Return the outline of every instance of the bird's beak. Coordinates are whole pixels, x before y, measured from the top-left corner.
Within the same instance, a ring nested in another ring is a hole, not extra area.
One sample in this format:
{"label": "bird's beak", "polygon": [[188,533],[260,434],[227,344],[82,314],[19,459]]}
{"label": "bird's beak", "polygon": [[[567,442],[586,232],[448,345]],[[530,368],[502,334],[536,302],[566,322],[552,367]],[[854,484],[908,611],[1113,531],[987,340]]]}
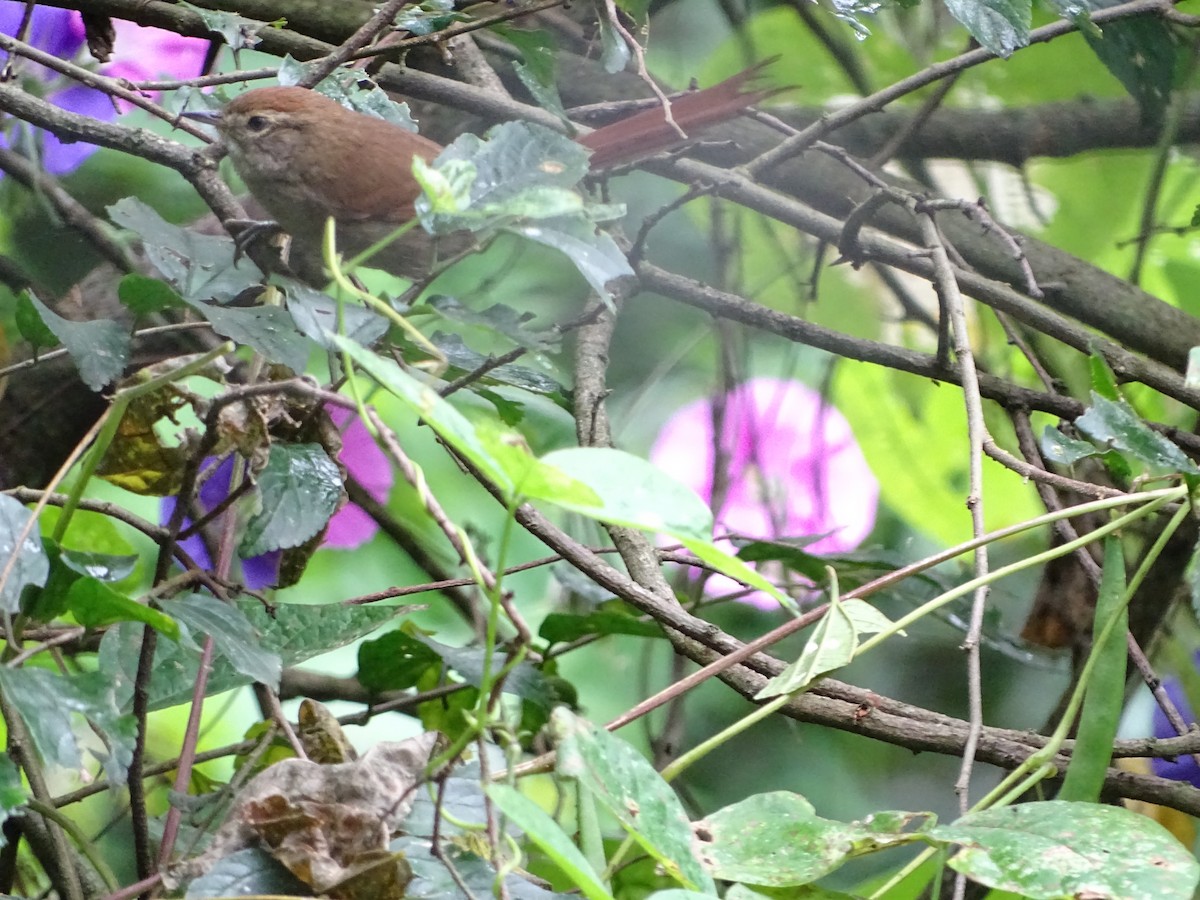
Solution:
{"label": "bird's beak", "polygon": [[184,118],[212,125],[218,125],[221,121],[222,115],[219,110],[194,110],[190,111],[184,111],[179,114],[180,118]]}

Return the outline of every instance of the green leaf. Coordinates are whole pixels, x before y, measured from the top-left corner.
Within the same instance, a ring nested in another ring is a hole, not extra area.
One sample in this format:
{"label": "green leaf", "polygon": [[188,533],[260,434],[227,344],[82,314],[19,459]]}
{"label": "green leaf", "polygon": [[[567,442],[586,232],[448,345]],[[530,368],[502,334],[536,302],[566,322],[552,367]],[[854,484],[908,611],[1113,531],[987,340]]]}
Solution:
{"label": "green leaf", "polygon": [[90,576],[104,582],[115,582],[125,579],[133,573],[139,560],[139,556],[127,554],[115,554],[75,550],[68,548],[60,548],[59,553],[63,565],[80,575]]}
{"label": "green leaf", "polygon": [[1092,392],[1092,407],[1075,421],[1076,428],[1099,446],[1114,449],[1139,461],[1156,473],[1171,473],[1200,474],[1200,469],[1170,440],[1152,429],[1123,401],[1114,402]]}
{"label": "green leaf", "polygon": [[1028,44],[1032,9],[1030,0],[946,0],[947,9],[985,49],[1003,58],[1010,56],[1015,50]]}
{"label": "green leaf", "polygon": [[764,577],[737,557],[730,554],[710,541],[704,541],[680,537],[682,545],[709,567],[731,578],[772,596],[786,608],[795,609],[795,602]]}
{"label": "green leaf", "polygon": [[507,226],[507,230],[533,241],[560,251],[567,256],[591,287],[604,299],[610,296],[607,286],[612,281],[634,274],[625,256],[610,235],[597,229],[593,223],[582,217],[563,217],[532,223],[520,223]]}
{"label": "green leaf", "polygon": [[828,611],[820,621],[797,659],[782,672],[770,680],[756,695],[755,700],[763,700],[804,689],[820,676],[848,664],[853,658],[857,645],[857,634],[854,623],[841,602],[833,597]]}
{"label": "green leaf", "polygon": [[[1128,606],[1125,601],[1126,577],[1122,546],[1119,537],[1110,534],[1104,540],[1104,564],[1094,620],[1092,656],[1095,657],[1088,682],[1072,756],[1058,800],[1097,801],[1104,783],[1124,704],[1127,657]],[[1101,642],[1102,630],[1111,628],[1106,639]]]}
{"label": "green leaf", "polygon": [[415,35],[428,35],[444,29],[455,22],[468,20],[466,15],[455,12],[453,0],[426,0],[418,4],[406,5],[398,16],[396,22],[397,28],[410,32]]}
{"label": "green leaf", "polygon": [[343,490],[341,475],[337,465],[319,444],[276,444],[271,445],[266,465],[256,478],[261,510],[247,524],[238,552],[244,558],[256,556],[272,550],[298,547],[320,532],[327,524],[341,502]]}
{"label": "green leaf", "polygon": [[[481,686],[484,669],[485,654],[482,648],[456,648],[440,643],[412,629],[403,629],[390,632],[373,641],[364,642],[358,650],[359,679],[367,689],[375,691],[396,690],[416,686],[431,668],[440,670],[444,667],[453,670],[466,682],[476,687]],[[522,663],[511,670],[505,680],[504,691],[546,708],[553,704],[554,692],[541,672],[528,663]],[[504,663],[503,656],[493,655],[493,675]]]}
{"label": "green leaf", "polygon": [[[510,363],[490,369],[480,381],[484,383],[496,383],[509,385],[534,393],[552,396],[558,402],[567,392],[559,381],[534,369]],[[459,335],[435,332],[430,340],[441,351],[453,368],[467,372],[474,371],[494,358],[480,354],[468,347]]]}
{"label": "green leaf", "polygon": [[[1082,28],[1083,36],[1096,55],[1139,105],[1144,122],[1156,125],[1161,122],[1173,88],[1176,70],[1180,60],[1180,43],[1167,21],[1157,17],[1131,17],[1106,23],[1099,30]],[[1087,4],[1094,10],[1106,8],[1116,4],[1111,0]]]}
{"label": "green leaf", "polygon": [[118,300],[137,317],[143,317],[168,309],[181,307],[184,302],[177,292],[162,280],[146,276],[136,272],[125,275],[118,284]]}
{"label": "green leaf", "polygon": [[1185,577],[1189,590],[1191,606],[1194,615],[1200,618],[1200,541],[1194,548],[1185,572]]}
{"label": "green leaf", "polygon": [[[409,607],[279,604],[268,610],[260,600],[247,598],[236,602],[235,608],[250,624],[249,633],[257,638],[259,651],[278,655],[284,666],[297,665],[319,655],[350,644],[404,613]],[[154,710],[189,702],[194,691],[199,659],[198,650],[182,643],[159,642],[150,687],[150,708]],[[143,626],[126,623],[108,630],[101,642],[99,658],[100,669],[116,687],[122,705],[131,701]],[[214,659],[208,682],[208,695],[215,694],[252,683],[254,679],[236,670],[223,654]]]}
{"label": "green leaf", "polygon": [[1096,393],[1112,401],[1121,401],[1121,396],[1118,383],[1115,374],[1101,353],[1093,349],[1088,358],[1092,388]]}
{"label": "green leaf", "polygon": [[962,850],[948,861],[951,868],[988,887],[1013,891],[1033,900],[1054,900],[1065,897],[1089,896],[1152,900],[1190,897],[1200,879],[1200,863],[1164,827],[1149,818],[1115,806],[1047,800],[972,813],[951,824],[932,829],[930,837],[962,844]]}
{"label": "green leaf", "polygon": [[647,461],[622,451],[606,448],[570,448],[549,453],[542,458],[543,463],[590,487],[600,502],[596,505],[581,504],[566,498],[541,497],[529,492],[530,497],[547,500],[579,514],[601,521],[706,542],[712,534],[712,514],[705,502],[693,491]]}
{"label": "green leaf", "polygon": [[70,585],[66,597],[68,609],[79,623],[86,627],[102,627],[125,621],[137,621],[146,623],[173,640],[178,640],[180,636],[179,626],[170,616],[127,597],[106,584],[90,576],[83,576]]}
{"label": "green leaf", "polygon": [[311,895],[311,889],[264,849],[249,847],[220,858],[205,874],[195,879],[188,885],[184,900],[206,900],[210,898],[252,896],[302,897]]}
{"label": "green leaf", "polygon": [[801,795],[783,790],[753,796],[722,809],[696,823],[696,832],[704,836],[703,859],[713,878],[757,885],[779,887],[807,884],[837,869],[854,853],[855,841],[863,839],[863,827],[825,819],[815,814],[813,806]]}
{"label": "green leaf", "polygon": [[407,103],[393,101],[388,94],[372,82],[366,82],[370,86],[364,87],[360,71],[349,69],[338,69],[322,80],[316,89],[349,109],[378,118],[415,133],[418,129]]}
{"label": "green leaf", "polygon": [[43,321],[68,351],[84,383],[94,391],[99,391],[121,376],[129,360],[130,338],[128,329],[112,320],[105,319],[77,322],[60,317],[45,305],[33,294],[28,293],[29,300]]}
{"label": "green leaf", "polygon": [[583,637],[593,635],[605,636],[618,634],[645,637],[660,638],[664,636],[662,628],[657,622],[641,620],[626,613],[600,610],[583,615],[574,615],[563,613],[552,613],[546,616],[539,628],[538,635],[550,644],[571,642]]}
{"label": "green leaf", "polygon": [[611,900],[612,896],[579,850],[564,832],[557,822],[531,800],[509,785],[503,784],[489,784],[486,792],[503,814],[524,831],[527,836],[557,865],[583,895],[591,900]]}
{"label": "green leaf", "polygon": [[283,309],[276,306],[225,307],[198,301],[189,301],[190,307],[210,322],[215,332],[236,342],[250,347],[263,356],[267,361],[281,363],[296,372],[303,372],[308,362],[310,346],[297,329],[293,318]]}
{"label": "green leaf", "polygon": [[207,595],[193,593],[172,600],[167,607],[172,616],[194,633],[212,638],[216,651],[223,655],[237,672],[256,682],[278,689],[282,668],[281,660],[278,654],[262,646],[261,636],[239,608]]}
{"label": "green leaf", "polygon": [[323,349],[334,349],[330,339],[331,334],[342,333],[361,344],[369,346],[385,334],[389,325],[383,317],[357,304],[347,303],[343,305],[344,332],[339,332],[337,320],[337,303],[332,297],[294,280],[286,279],[285,284],[287,299],[286,307],[297,329]]}
{"label": "green leaf", "polygon": [[448,320],[486,329],[489,333],[502,335],[517,345],[535,353],[557,353],[561,348],[561,333],[556,330],[535,331],[528,327],[528,322],[536,316],[530,312],[520,312],[505,304],[495,304],[478,312],[465,306],[456,297],[438,294],[425,299],[424,303]]}
{"label": "green leaf", "polygon": [[70,713],[79,713],[105,735],[108,753],[91,747],[91,752],[100,757],[110,784],[124,784],[136,735],[136,723],[132,716],[121,716],[116,703],[113,683],[100,672],[81,673],[65,677],[49,670],[26,667],[19,669],[0,668],[0,688],[26,724],[39,755],[48,763],[68,769],[79,769],[82,764],[80,749],[71,725]]}
{"label": "green leaf", "polygon": [[23,291],[17,298],[14,314],[15,323],[21,336],[32,345],[35,355],[40,348],[52,348],[57,346],[60,342],[54,332],[49,329],[34,304],[28,291]]}
{"label": "green leaf", "polygon": [[381,692],[391,690],[402,690],[416,686],[426,672],[435,667],[441,669],[442,659],[436,652],[404,630],[394,630],[374,640],[365,641],[358,647],[358,667],[357,678],[364,687],[373,692]]}
{"label": "green leaf", "polygon": [[209,31],[220,35],[228,47],[234,51],[255,48],[262,40],[258,35],[264,28],[271,27],[272,23],[250,19],[232,12],[216,11],[196,6],[183,0],[179,0],[178,5],[200,17]]}
{"label": "green leaf", "polygon": [[716,889],[712,878],[699,862],[699,847],[695,841],[685,812],[676,794],[648,762],[626,743],[570,713],[565,707],[558,707],[551,716],[552,728],[559,738],[556,771],[560,777],[575,779],[597,799],[647,853],[655,858],[668,875],[689,888],[715,895]]}
{"label": "green leaf", "polygon": [[[29,795],[25,789],[20,772],[10,756],[5,752],[0,752],[0,824],[7,820],[16,811],[24,806]],[[7,842],[0,831],[0,847],[6,846]]]}
{"label": "green leaf", "polygon": [[333,336],[334,343],[383,387],[403,401],[446,443],[474,465],[508,497],[512,497],[514,487],[512,479],[484,447],[471,423],[432,389],[401,370],[393,361],[384,359],[353,341],[340,336]]}
{"label": "green leaf", "polygon": [[[414,900],[448,900],[465,896],[484,898],[491,896],[499,875],[490,863],[476,855],[465,851],[448,841],[443,845],[439,859],[433,857],[427,840],[405,835],[392,842],[389,849],[404,854],[412,869],[415,877],[406,889],[405,896]],[[551,892],[529,880],[510,873],[503,877],[504,890],[512,900],[577,900],[578,895]]]}
{"label": "green leaf", "polygon": [[632,52],[627,42],[617,29],[609,16],[604,4],[597,0],[593,0],[594,11],[599,27],[601,39],[601,60],[606,71],[611,74],[624,70],[631,59]]}
{"label": "green leaf", "polygon": [[147,257],[185,301],[192,303],[211,299],[221,303],[228,303],[243,291],[260,283],[263,275],[254,263],[243,256],[235,259],[235,245],[230,237],[218,235],[206,235],[168,223],[151,208],[135,198],[124,198],[108,208],[110,218],[117,224],[134,232],[141,238]]}
{"label": "green leaf", "polygon": [[[30,524],[31,514],[25,506],[7,495],[0,494],[0,572],[9,571],[9,575],[0,586],[0,608],[9,613],[18,613],[21,593],[27,585],[41,586],[45,584],[50,571],[49,560],[43,546],[36,523]],[[15,555],[16,559],[9,570],[10,562]]]}
{"label": "green leaf", "polygon": [[[1189,350],[1188,359],[1185,377],[1185,386],[1191,390],[1195,390],[1200,389],[1200,347],[1194,347]],[[1193,227],[1198,223],[1193,222]]]}
{"label": "green leaf", "polygon": [[1046,461],[1061,465],[1072,465],[1080,460],[1100,455],[1100,451],[1094,445],[1089,442],[1068,437],[1055,427],[1047,425],[1043,433],[1041,441],[1041,449]]}

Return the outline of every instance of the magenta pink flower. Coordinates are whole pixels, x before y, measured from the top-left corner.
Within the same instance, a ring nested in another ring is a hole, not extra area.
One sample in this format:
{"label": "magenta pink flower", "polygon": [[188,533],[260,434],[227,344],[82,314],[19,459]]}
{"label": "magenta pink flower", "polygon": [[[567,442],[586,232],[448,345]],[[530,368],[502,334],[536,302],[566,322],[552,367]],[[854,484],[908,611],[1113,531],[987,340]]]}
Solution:
{"label": "magenta pink flower", "polygon": [[[136,81],[162,77],[189,77],[199,74],[208,44],[206,40],[182,37],[169,31],[139,26],[125,20],[113,19],[116,36],[113,59],[99,70],[104,74]],[[26,40],[34,46],[62,59],[83,62],[85,33],[80,14],[70,10],[37,6],[34,10]],[[116,112],[110,97],[102,92],[73,82],[47,69],[25,62],[21,70],[45,80],[51,85],[47,98],[64,109],[104,120],[115,119]],[[46,171],[63,175],[77,168],[96,148],[84,142],[64,143],[52,135],[37,132],[42,142],[39,152]],[[15,0],[0,0],[0,34],[17,35],[26,4]],[[28,135],[5,135],[1,141],[6,145],[27,147]]]}
{"label": "magenta pink flower", "polygon": [[[342,431],[343,447],[338,459],[374,500],[385,503],[393,483],[393,473],[389,460],[373,439],[360,418],[350,411],[337,407],[329,407],[330,418]],[[349,502],[337,511],[330,521],[323,546],[340,549],[353,549],[369,541],[378,530],[378,524],[360,507]]]}
{"label": "magenta pink flower", "polygon": [[[800,382],[758,377],[726,394],[719,455],[726,474],[724,496],[719,510],[714,509],[715,533],[762,539],[817,539],[804,548],[811,553],[839,553],[857,548],[874,526],[879,487],[844,417],[815,391]],[[714,455],[712,400],[702,398],[678,410],[664,425],[651,451],[650,459],[712,504]],[[760,591],[745,596],[744,589],[728,578],[714,575],[705,585],[710,596],[741,591],[741,600],[763,608],[776,608],[777,602]]]}

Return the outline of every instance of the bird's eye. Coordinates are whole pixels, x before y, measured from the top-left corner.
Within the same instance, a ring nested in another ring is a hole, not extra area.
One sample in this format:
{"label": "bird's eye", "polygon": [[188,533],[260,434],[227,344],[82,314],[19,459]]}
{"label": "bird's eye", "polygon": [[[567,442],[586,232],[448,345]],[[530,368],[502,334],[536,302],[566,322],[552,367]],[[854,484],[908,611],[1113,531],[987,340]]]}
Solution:
{"label": "bird's eye", "polygon": [[266,129],[269,123],[266,117],[259,115],[253,115],[248,118],[246,123],[249,130],[253,132],[260,132]]}

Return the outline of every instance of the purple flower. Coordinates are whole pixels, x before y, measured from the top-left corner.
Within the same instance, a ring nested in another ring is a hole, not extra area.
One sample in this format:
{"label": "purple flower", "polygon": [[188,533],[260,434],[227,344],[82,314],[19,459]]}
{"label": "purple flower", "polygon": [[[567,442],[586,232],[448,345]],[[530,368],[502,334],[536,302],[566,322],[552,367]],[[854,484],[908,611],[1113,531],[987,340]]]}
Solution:
{"label": "purple flower", "polygon": [[[142,27],[128,21],[114,20],[116,35],[114,59],[100,69],[105,75],[143,81],[164,73],[185,78],[200,72],[208,42],[201,39],[187,38],[159,29]],[[33,11],[27,42],[59,58],[74,60],[85,46],[85,32],[79,12],[38,6]],[[117,116],[111,98],[103,92],[77,84],[43,67],[24,61],[21,71],[35,74],[51,84],[48,100],[63,109],[103,120],[110,120]],[[46,170],[56,175],[73,171],[96,147],[83,142],[65,143],[50,134],[36,131],[41,146],[38,152]],[[0,33],[16,36],[27,4],[14,0],[0,0]],[[24,136],[4,135],[0,140],[5,145],[19,145],[31,137],[27,129]]]}
{"label": "purple flower", "polygon": [[[1188,782],[1200,788],[1200,767],[1193,755],[1188,754],[1173,759],[1152,758],[1150,762],[1153,773],[1161,777]],[[1196,720],[1179,679],[1166,677],[1163,682],[1163,688],[1186,722],[1190,724]],[[1177,733],[1161,709],[1156,704],[1153,717],[1153,733],[1156,738],[1176,737]],[[1200,654],[1196,654],[1195,660],[1200,666]]]}
{"label": "purple flower", "polygon": [[[377,502],[385,502],[393,482],[392,471],[386,456],[377,446],[360,419],[345,409],[330,408],[330,417],[339,428],[343,428],[343,447],[338,459]],[[337,549],[353,549],[369,541],[379,528],[374,521],[356,504],[344,504],[330,520],[322,546]],[[260,589],[274,584],[278,576],[281,551],[272,551],[258,556],[242,559],[242,580],[249,589]],[[214,469],[200,486],[198,500],[200,508],[207,512],[223,501],[229,492],[233,461],[232,455]],[[201,568],[212,569],[213,562],[202,536],[194,535],[179,543]],[[174,509],[176,498],[168,497],[163,500],[161,515],[165,521]]]}
{"label": "purple flower", "polygon": [[[799,382],[757,377],[726,394],[720,441],[725,488],[720,510],[714,510],[715,532],[763,539],[818,538],[804,548],[812,553],[836,553],[855,549],[870,532],[874,524],[879,487],[844,417],[814,390]],[[712,504],[714,476],[713,402],[704,398],[679,409],[663,427],[651,451],[650,459]],[[709,578],[705,588],[711,595],[743,590],[740,586],[722,575]],[[777,602],[764,593],[756,592],[738,598],[764,609],[777,608]],[[717,541],[731,549],[730,541]]]}

